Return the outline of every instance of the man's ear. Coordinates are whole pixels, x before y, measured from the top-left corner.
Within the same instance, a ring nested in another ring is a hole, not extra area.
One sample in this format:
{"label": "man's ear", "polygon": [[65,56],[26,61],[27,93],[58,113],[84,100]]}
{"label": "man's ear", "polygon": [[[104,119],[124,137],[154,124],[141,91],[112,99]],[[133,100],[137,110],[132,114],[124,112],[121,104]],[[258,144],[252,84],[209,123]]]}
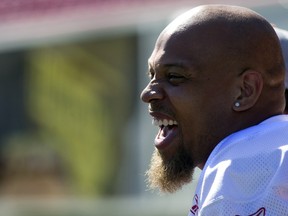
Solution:
{"label": "man's ear", "polygon": [[241,92],[234,103],[233,108],[234,111],[244,111],[249,109],[255,105],[262,91],[263,85],[263,78],[260,72],[250,69],[248,69],[241,74]]}

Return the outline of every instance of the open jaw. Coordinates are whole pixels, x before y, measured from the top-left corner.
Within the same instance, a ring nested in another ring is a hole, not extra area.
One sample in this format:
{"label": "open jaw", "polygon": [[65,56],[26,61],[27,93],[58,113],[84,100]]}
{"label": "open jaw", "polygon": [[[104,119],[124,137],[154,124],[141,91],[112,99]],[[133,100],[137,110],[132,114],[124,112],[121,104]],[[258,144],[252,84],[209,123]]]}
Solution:
{"label": "open jaw", "polygon": [[159,129],[158,133],[155,138],[155,145],[159,150],[163,149],[167,147],[172,143],[173,143],[173,140],[177,139],[178,135],[178,125],[177,121],[170,119],[156,119],[154,118],[152,122],[152,124],[159,127]]}

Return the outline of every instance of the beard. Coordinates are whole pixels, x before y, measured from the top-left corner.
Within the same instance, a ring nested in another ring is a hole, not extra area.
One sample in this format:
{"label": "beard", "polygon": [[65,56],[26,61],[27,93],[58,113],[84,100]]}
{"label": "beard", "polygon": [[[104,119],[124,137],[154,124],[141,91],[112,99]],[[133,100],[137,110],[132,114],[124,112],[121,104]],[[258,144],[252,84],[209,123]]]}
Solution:
{"label": "beard", "polygon": [[185,150],[185,149],[181,148],[176,155],[172,158],[168,160],[161,156],[157,149],[154,150],[151,160],[149,169],[146,173],[148,182],[148,187],[152,189],[158,188],[161,192],[173,193],[182,188],[182,186],[188,183],[192,180],[194,168],[195,168],[193,160],[191,158]]}

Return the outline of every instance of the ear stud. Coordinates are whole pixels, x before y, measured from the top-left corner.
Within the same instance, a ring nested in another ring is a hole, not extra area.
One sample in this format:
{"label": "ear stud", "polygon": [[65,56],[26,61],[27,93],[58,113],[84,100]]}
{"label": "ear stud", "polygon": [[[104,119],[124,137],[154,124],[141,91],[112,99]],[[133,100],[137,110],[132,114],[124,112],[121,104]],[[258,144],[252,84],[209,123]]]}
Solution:
{"label": "ear stud", "polygon": [[235,102],[234,106],[236,107],[240,107],[240,102],[236,101],[238,102]]}

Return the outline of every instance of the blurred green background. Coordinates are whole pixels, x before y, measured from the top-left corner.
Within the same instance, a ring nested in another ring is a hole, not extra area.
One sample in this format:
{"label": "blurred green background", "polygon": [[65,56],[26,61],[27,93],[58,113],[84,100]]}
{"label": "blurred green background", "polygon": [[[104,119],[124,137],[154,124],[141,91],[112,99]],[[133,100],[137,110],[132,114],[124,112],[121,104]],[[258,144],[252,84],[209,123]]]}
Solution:
{"label": "blurred green background", "polygon": [[[194,181],[172,196],[149,192],[146,187],[144,173],[148,166],[153,146],[153,141],[156,129],[152,127],[146,105],[141,103],[139,96],[141,91],[148,81],[146,70],[147,59],[162,28],[178,13],[200,4],[200,1],[187,1],[157,0],[135,1],[60,0],[19,0],[15,1],[1,0],[0,5],[0,165],[0,215],[11,216],[111,216],[148,215],[152,216],[187,215],[199,173],[197,169]],[[278,27],[286,29],[288,4],[284,1],[225,1],[226,4],[234,4],[249,7],[257,11]],[[218,1],[205,1],[205,3],[222,3]]]}

